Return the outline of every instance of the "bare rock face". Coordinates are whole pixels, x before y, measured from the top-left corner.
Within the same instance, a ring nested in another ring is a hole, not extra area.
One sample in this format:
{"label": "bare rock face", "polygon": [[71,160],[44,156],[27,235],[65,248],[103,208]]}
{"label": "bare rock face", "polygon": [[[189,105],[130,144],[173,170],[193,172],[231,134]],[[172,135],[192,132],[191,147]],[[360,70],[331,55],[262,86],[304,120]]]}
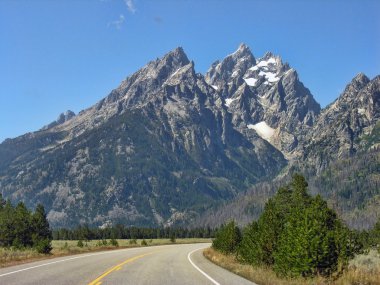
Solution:
{"label": "bare rock face", "polygon": [[[320,112],[320,106],[314,99],[310,92],[299,80],[297,72],[286,63],[284,64],[279,56],[275,56],[271,53],[266,53],[262,58],[255,60],[248,47],[241,45],[238,50],[221,61],[212,65],[205,77],[207,82],[214,87],[224,100],[228,109],[233,115],[233,122],[242,133],[246,128],[255,129],[260,136],[264,131],[273,135],[263,137],[289,158],[295,156],[300,136],[312,126]],[[262,132],[258,131],[261,126]]]}
{"label": "bare rock face", "polygon": [[74,117],[75,117],[75,113],[73,111],[69,110],[65,112],[60,114],[57,119],[57,120],[43,127],[41,130],[46,130],[62,124],[63,124],[68,121]]}
{"label": "bare rock face", "polygon": [[182,48],[177,48],[162,57],[151,62],[127,78],[105,98],[76,115],[70,112],[60,115],[56,121],[38,131],[4,141],[0,146],[0,187],[6,197],[16,201],[23,200],[30,208],[42,202],[48,211],[48,217],[54,226],[71,226],[80,223],[102,226],[118,223],[133,225],[168,225],[185,223],[214,205],[231,199],[260,181],[273,178],[287,166],[296,163],[308,165],[320,172],[330,161],[374,146],[378,141],[374,133],[379,117],[379,76],[372,80],[360,74],[351,82],[338,100],[323,110],[299,79],[297,72],[272,53],[267,53],[257,60],[243,43],[236,51],[221,61],[214,63],[205,76],[195,72],[194,63],[188,59]]}
{"label": "bare rock face", "polygon": [[86,223],[100,226],[120,222],[127,224],[150,225],[180,223],[197,215],[212,204],[230,199],[260,179],[276,175],[286,164],[283,155],[270,144],[252,132],[249,139],[234,127],[231,114],[214,88],[207,83],[204,76],[195,72],[193,62],[189,61],[182,48],[177,48],[160,59],[153,61],[126,79],[104,99],[69,120],[60,122],[42,130],[7,141],[0,146],[0,154],[5,157],[0,166],[1,185],[6,196],[16,200],[23,200],[31,207],[42,201],[49,212],[49,218],[54,226],[66,226],[78,223]]}
{"label": "bare rock face", "polygon": [[360,72],[347,86],[344,91],[338,99],[324,109],[310,132],[306,135],[304,146],[304,160],[314,165],[317,170],[322,170],[328,165],[330,161],[354,155],[357,152],[369,147],[367,139],[372,133],[378,122],[380,113],[379,105],[380,95],[380,75],[371,80]]}

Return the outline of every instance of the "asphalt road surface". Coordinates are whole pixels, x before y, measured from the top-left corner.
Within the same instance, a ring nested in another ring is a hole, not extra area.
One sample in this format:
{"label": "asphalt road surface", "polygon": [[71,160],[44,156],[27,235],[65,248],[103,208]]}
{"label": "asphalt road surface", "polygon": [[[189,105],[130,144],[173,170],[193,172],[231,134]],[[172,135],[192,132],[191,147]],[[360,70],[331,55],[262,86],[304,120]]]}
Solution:
{"label": "asphalt road surface", "polygon": [[106,285],[110,284],[117,285],[130,284],[134,285],[145,284],[160,284],[179,285],[193,284],[200,285],[204,284],[211,285],[255,284],[215,265],[203,257],[202,250],[211,244],[188,244],[186,245],[171,245],[117,250],[100,252],[57,258],[0,269],[0,285],[23,285],[27,284],[50,285]]}

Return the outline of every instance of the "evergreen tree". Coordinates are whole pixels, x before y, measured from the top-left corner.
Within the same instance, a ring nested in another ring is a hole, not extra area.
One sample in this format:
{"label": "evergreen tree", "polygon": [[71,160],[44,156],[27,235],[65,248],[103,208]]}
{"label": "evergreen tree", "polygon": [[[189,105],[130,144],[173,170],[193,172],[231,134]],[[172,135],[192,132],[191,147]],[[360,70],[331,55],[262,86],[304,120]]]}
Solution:
{"label": "evergreen tree", "polygon": [[2,211],[6,203],[6,202],[3,198],[2,194],[0,192],[0,211]]}
{"label": "evergreen tree", "polygon": [[32,235],[33,245],[37,250],[38,252],[46,254],[51,252],[52,246],[51,248],[52,234],[50,228],[43,205],[39,204],[36,209],[32,216],[32,229],[33,233]]}
{"label": "evergreen tree", "polygon": [[252,265],[259,265],[263,263],[263,259],[264,254],[263,253],[262,246],[260,238],[260,233],[258,223],[255,221],[248,225],[244,228],[243,233],[242,240],[238,248],[238,256],[239,260]]}
{"label": "evergreen tree", "polygon": [[241,234],[239,228],[236,226],[234,221],[232,221],[222,226],[216,234],[216,236],[214,240],[213,239],[212,247],[224,253],[234,253],[236,250],[241,240]]}
{"label": "evergreen tree", "polygon": [[292,209],[291,213],[279,240],[279,245],[275,254],[275,264],[274,269],[279,273],[283,275],[298,276],[302,276],[306,277],[318,274],[328,275],[337,269],[338,262],[337,245],[334,238],[335,237],[336,217],[334,213],[328,208],[326,203],[319,195],[311,201],[311,204],[308,208],[301,205]]}
{"label": "evergreen tree", "polygon": [[15,211],[10,201],[7,201],[0,212],[0,246],[3,247],[7,247],[12,246],[13,242],[15,238],[15,232],[14,225]]}
{"label": "evergreen tree", "polygon": [[19,202],[15,209],[13,221],[14,221],[14,239],[12,243],[12,245],[18,248],[25,247],[31,247],[33,244],[31,233],[34,231],[32,231],[31,222],[31,214],[29,210],[28,210],[23,202]]}
{"label": "evergreen tree", "polygon": [[269,199],[264,208],[264,210],[257,223],[253,223],[247,226],[244,232],[243,238],[239,252],[240,258],[245,262],[258,265],[273,265],[274,261],[274,252],[276,251],[278,240],[290,211],[293,206],[292,196],[292,192],[289,187],[281,187],[273,198]]}

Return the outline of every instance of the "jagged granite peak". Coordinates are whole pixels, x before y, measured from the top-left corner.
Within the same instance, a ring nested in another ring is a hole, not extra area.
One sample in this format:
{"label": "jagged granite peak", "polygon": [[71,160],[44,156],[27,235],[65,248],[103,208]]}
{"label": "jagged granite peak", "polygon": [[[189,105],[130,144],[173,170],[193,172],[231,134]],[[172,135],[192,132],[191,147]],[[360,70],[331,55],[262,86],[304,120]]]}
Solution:
{"label": "jagged granite peak", "polygon": [[68,121],[77,115],[73,112],[74,111],[68,110],[65,112],[60,114],[56,120],[49,124],[43,127],[41,130],[46,130],[62,124]]}
{"label": "jagged granite peak", "polygon": [[100,102],[101,104],[106,103],[113,103],[119,100],[123,97],[127,98],[129,102],[128,105],[132,105],[138,103],[140,103],[145,100],[144,94],[160,87],[170,76],[181,68],[189,64],[190,62],[182,47],[178,47],[169,52],[162,57],[150,62],[145,66],[124,80],[117,89],[113,90],[105,100]]}
{"label": "jagged granite peak", "polygon": [[351,156],[360,150],[372,147],[374,142],[368,139],[372,134],[380,117],[380,75],[371,80],[362,73],[356,76],[346,87],[338,99],[324,109],[312,129],[307,135],[305,139],[304,155],[303,159],[309,163],[314,165],[318,173],[327,167],[331,161]]}
{"label": "jagged granite peak", "polygon": [[370,82],[370,80],[364,73],[360,73],[356,75],[346,87],[341,96],[339,97],[349,96],[353,96],[363,88]]}
{"label": "jagged granite peak", "polygon": [[233,53],[229,55],[221,61],[215,61],[207,72],[205,76],[206,82],[208,83],[216,89],[225,89],[227,84],[234,85],[229,81],[234,81],[235,77],[239,82],[237,83],[242,83],[242,77],[250,66],[255,65],[256,61],[248,46],[241,44],[237,50]]}
{"label": "jagged granite peak", "polygon": [[[240,62],[240,60],[231,61],[231,58],[235,55],[241,56],[251,51],[245,46],[241,46],[236,52],[229,56],[220,63],[212,65],[205,77],[207,82],[213,86],[221,97],[225,100],[225,104],[233,115],[233,121],[242,133],[248,126],[259,134],[270,133],[272,136],[264,135],[266,139],[285,154],[289,158],[297,155],[296,150],[300,137],[305,130],[313,125],[321,110],[320,106],[315,100],[310,91],[301,82],[296,71],[290,67],[288,63],[283,63],[281,57],[268,52],[262,57],[254,61],[243,61],[250,63],[242,68],[238,68],[230,62]],[[257,126],[263,126],[264,130],[259,130]],[[230,64],[230,68],[221,68]],[[224,71],[223,73],[217,71]]]}
{"label": "jagged granite peak", "polygon": [[[231,114],[216,91],[206,82],[204,76],[195,72],[194,62],[190,62],[180,47],[159,59],[152,61],[126,79],[103,100],[83,111],[66,123],[47,131],[38,132],[0,145],[0,157],[6,158],[0,162],[0,182],[8,198],[25,200],[30,208],[41,201],[45,204],[49,220],[56,226],[67,226],[66,221],[98,225],[121,222],[138,225],[168,225],[192,217],[213,203],[231,198],[263,177],[276,175],[286,164],[284,156],[270,144],[253,132],[241,133],[233,126]],[[248,54],[243,46],[235,55],[243,58]],[[10,153],[13,145],[19,146]]]}
{"label": "jagged granite peak", "polygon": [[[308,140],[324,138],[317,128],[327,131],[336,129],[344,135],[357,132],[366,133],[371,131],[379,116],[379,76],[367,83],[364,77],[359,77],[336,102],[339,112],[324,110],[320,116],[320,106],[300,80],[297,72],[279,57],[269,53],[256,60],[246,45],[240,45],[238,50],[221,61],[213,64],[206,76],[195,72],[194,63],[188,59],[182,48],[178,48],[149,63],[127,78],[103,100],[61,124],[49,129],[27,134],[0,144],[0,183],[6,197],[17,201],[24,200],[31,209],[38,203],[44,203],[49,219],[54,226],[71,226],[77,223],[86,223],[97,226],[119,223],[134,225],[166,226],[190,220],[212,205],[229,200],[261,179],[268,179],[280,173],[295,155],[303,162],[319,167],[320,160],[315,159],[319,145],[307,145]],[[331,144],[331,150],[325,154],[333,157],[346,142],[340,138],[338,145]],[[365,143],[359,142],[355,147],[359,148]],[[329,137],[336,140],[334,132]]]}

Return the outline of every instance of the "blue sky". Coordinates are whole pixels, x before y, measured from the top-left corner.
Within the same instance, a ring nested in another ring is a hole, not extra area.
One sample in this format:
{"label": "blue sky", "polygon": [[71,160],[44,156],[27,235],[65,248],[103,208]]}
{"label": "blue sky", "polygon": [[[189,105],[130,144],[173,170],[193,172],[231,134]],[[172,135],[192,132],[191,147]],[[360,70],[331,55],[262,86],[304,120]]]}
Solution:
{"label": "blue sky", "polygon": [[224,57],[235,50],[242,41],[249,45],[255,57],[261,57],[267,50],[279,55],[298,71],[301,80],[309,88],[322,107],[333,101],[356,74],[362,71],[371,78],[380,73],[380,0],[321,0],[317,1],[249,0],[97,0],[0,0],[0,142],[9,137],[14,137],[35,130],[52,121],[61,113],[69,109],[77,112],[92,105],[105,96],[126,77],[150,61],[179,46],[183,47],[189,58],[195,61],[197,71],[204,73],[213,61]]}

